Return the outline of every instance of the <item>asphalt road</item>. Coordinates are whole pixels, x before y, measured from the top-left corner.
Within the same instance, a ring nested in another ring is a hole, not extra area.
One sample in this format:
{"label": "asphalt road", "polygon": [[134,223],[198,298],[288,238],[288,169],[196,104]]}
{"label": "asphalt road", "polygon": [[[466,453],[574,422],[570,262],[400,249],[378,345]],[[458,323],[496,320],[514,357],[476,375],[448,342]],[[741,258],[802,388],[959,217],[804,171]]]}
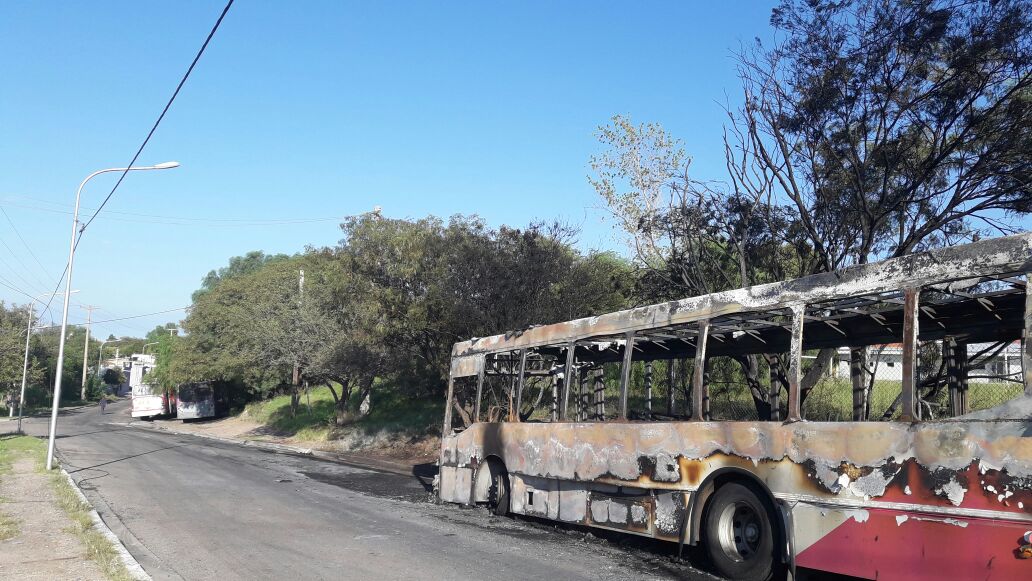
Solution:
{"label": "asphalt road", "polygon": [[[598,538],[592,534],[539,522],[496,517],[486,511],[428,502],[429,479],[361,469],[327,461],[129,426],[128,401],[110,405],[105,416],[95,407],[65,412],[60,416],[57,447],[62,463],[119,538],[155,580],[248,579],[550,579],[713,579],[665,555],[665,548]],[[47,418],[26,419],[27,433],[45,435]],[[14,422],[0,423],[0,431],[14,430]]]}

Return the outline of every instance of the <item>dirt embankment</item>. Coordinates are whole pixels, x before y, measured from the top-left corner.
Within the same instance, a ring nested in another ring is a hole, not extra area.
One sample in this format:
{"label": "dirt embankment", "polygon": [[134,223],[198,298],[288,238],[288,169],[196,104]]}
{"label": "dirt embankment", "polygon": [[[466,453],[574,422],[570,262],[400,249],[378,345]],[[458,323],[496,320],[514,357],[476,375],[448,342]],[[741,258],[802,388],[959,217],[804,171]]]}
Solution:
{"label": "dirt embankment", "polygon": [[298,438],[293,435],[281,432],[245,416],[232,416],[213,420],[185,421],[174,419],[160,419],[153,422],[159,428],[205,436],[243,441],[256,441],[293,446],[372,460],[412,465],[426,464],[436,461],[440,447],[440,438],[435,436],[418,437],[384,430],[370,432],[366,429],[347,426],[334,428],[327,433],[326,439],[310,440]]}

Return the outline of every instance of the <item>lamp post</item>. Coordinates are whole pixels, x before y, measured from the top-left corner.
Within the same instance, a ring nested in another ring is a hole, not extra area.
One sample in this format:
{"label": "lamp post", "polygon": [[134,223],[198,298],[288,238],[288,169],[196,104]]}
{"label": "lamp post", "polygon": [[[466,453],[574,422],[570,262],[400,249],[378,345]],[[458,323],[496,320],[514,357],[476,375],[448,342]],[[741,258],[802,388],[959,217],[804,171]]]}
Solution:
{"label": "lamp post", "polygon": [[146,355],[147,349],[148,346],[152,345],[156,345],[160,342],[150,342],[152,343],[147,343],[144,345],[143,354]]}
{"label": "lamp post", "polygon": [[76,194],[71,234],[69,255],[66,270],[66,287],[64,295],[62,321],[59,342],[59,351],[56,366],[55,379],[46,463],[46,470],[53,469],[53,458],[55,446],[57,421],[61,390],[64,352],[74,259],[74,255],[76,244],[76,235],[79,224],[78,216],[82,189],[90,179],[102,173],[171,169],[179,166],[179,162],[171,161],[152,166],[121,168],[110,168],[97,171],[87,176],[79,185]]}
{"label": "lamp post", "polygon": [[115,340],[103,340],[101,343],[98,356],[98,364],[97,368],[99,374],[99,371],[102,359],[102,351],[105,344],[109,342],[114,343],[121,342],[123,339],[117,339]]}
{"label": "lamp post", "polygon": [[[96,369],[97,376],[100,377],[101,364],[102,360],[103,348],[105,344],[109,342],[114,343],[120,342],[122,339],[117,339],[115,340],[103,340],[98,351],[98,363]],[[119,395],[116,389],[116,396]],[[103,381],[103,378],[100,379]]]}

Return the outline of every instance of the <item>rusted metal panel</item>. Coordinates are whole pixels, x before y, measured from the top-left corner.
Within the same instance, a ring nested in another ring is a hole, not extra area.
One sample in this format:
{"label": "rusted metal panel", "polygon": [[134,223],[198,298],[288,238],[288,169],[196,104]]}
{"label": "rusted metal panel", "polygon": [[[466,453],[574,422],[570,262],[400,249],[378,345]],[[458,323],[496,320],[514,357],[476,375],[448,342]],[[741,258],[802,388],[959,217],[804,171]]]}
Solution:
{"label": "rusted metal panel", "polygon": [[517,377],[517,381],[515,399],[515,403],[509,411],[510,421],[518,421],[520,413],[525,382],[527,363],[527,349],[521,349],[520,354],[519,369]]}
{"label": "rusted metal panel", "polygon": [[959,278],[971,278],[1005,272],[1024,272],[1032,269],[1032,235],[1027,233],[981,241],[966,245],[939,249],[783,282],[766,284],[632,309],[457,343],[453,349],[453,356],[547,345],[563,344],[588,337],[608,337],[621,336],[629,332],[690,323],[733,313],[761,311],[873,293],[886,292],[905,287],[919,287],[930,283]]}
{"label": "rusted metal panel", "polygon": [[621,494],[608,494],[604,492],[592,491],[589,497],[589,523],[603,527],[629,531],[651,536],[654,510],[654,499],[649,491],[639,489],[635,491],[621,490]]}
{"label": "rusted metal panel", "polygon": [[561,415],[561,419],[568,419],[568,413],[570,393],[576,382],[573,377],[574,371],[574,362],[576,345],[572,343],[566,347],[566,356],[564,370],[562,400]]}
{"label": "rusted metal panel", "polygon": [[901,421],[912,421],[919,416],[915,409],[918,345],[918,312],[919,290],[913,287],[904,289],[903,333],[902,348],[902,362]]}
{"label": "rusted metal panel", "polygon": [[474,421],[480,421],[481,417],[481,406],[483,394],[483,389],[485,378],[486,366],[482,364],[477,374],[476,395],[474,413]]}
{"label": "rusted metal panel", "polygon": [[1026,294],[1024,318],[1024,328],[1022,336],[1022,363],[1024,387],[1026,395],[1032,395],[1032,285],[1027,284],[1032,281],[1032,276],[1026,274]]}
{"label": "rusted metal panel", "polygon": [[484,367],[484,355],[472,355],[452,358],[451,362],[450,375],[453,378],[477,376]]}
{"label": "rusted metal panel", "polygon": [[[829,547],[843,551],[839,537],[851,530],[847,539],[897,535],[897,527],[923,525],[934,538],[948,538],[952,527],[980,528],[980,523],[993,523],[982,533],[996,540],[965,552],[990,560],[995,555],[1007,556],[999,541],[1000,534],[1032,529],[1032,434],[1024,421],[998,421],[999,417],[1032,417],[1032,398],[1024,397],[1006,404],[1011,409],[979,412],[959,421],[913,423],[897,422],[725,422],[481,423],[442,441],[441,499],[464,503],[469,495],[471,470],[483,457],[498,456],[512,475],[513,512],[677,541],[689,498],[717,471],[734,470],[753,474],[776,498],[792,507],[792,532],[797,553],[805,557],[801,562],[817,564],[829,558]],[[837,572],[866,576],[865,561],[852,559]],[[926,536],[919,536],[914,549],[884,556],[888,559],[923,554]],[[1011,561],[997,561],[993,569],[1005,578],[1013,571]],[[971,566],[971,561],[951,557],[950,566]],[[879,544],[865,545],[863,551],[878,551]]]}
{"label": "rusted metal panel", "polygon": [[789,355],[788,386],[788,402],[787,417],[788,421],[798,421],[802,420],[801,405],[801,366],[803,331],[805,316],[805,305],[798,304],[791,307],[792,316],[791,339]]}
{"label": "rusted metal panel", "polygon": [[445,405],[445,411],[442,432],[442,439],[448,436],[452,428],[451,424],[452,420],[452,402],[454,395],[454,378],[449,378],[448,382]]}
{"label": "rusted metal panel", "polygon": [[707,388],[705,381],[706,350],[708,341],[709,327],[709,321],[705,319],[698,322],[698,331],[695,358],[692,381],[692,419],[696,421],[701,421],[708,418],[704,418],[704,403],[707,398],[704,393]]}
{"label": "rusted metal panel", "polygon": [[633,359],[635,337],[633,333],[628,333],[625,338],[624,354],[621,371],[620,392],[619,391],[620,419],[627,419],[628,407],[628,395]]}

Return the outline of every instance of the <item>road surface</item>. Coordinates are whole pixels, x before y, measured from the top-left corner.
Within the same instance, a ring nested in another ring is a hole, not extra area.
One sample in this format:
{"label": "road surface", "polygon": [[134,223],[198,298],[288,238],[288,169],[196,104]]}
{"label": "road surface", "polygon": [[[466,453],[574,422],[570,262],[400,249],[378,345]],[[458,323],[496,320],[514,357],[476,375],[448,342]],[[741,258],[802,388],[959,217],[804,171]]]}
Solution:
{"label": "road surface", "polygon": [[[372,471],[301,456],[277,453],[228,443],[129,426],[128,401],[109,405],[106,415],[93,406],[61,413],[57,445],[62,463],[119,538],[155,580],[250,579],[515,579],[714,579],[670,558],[659,549],[626,548],[577,530],[490,515],[488,511],[427,502],[429,478]],[[47,418],[26,419],[26,431],[33,435],[45,435]],[[14,422],[3,422],[0,431],[14,429]]]}

